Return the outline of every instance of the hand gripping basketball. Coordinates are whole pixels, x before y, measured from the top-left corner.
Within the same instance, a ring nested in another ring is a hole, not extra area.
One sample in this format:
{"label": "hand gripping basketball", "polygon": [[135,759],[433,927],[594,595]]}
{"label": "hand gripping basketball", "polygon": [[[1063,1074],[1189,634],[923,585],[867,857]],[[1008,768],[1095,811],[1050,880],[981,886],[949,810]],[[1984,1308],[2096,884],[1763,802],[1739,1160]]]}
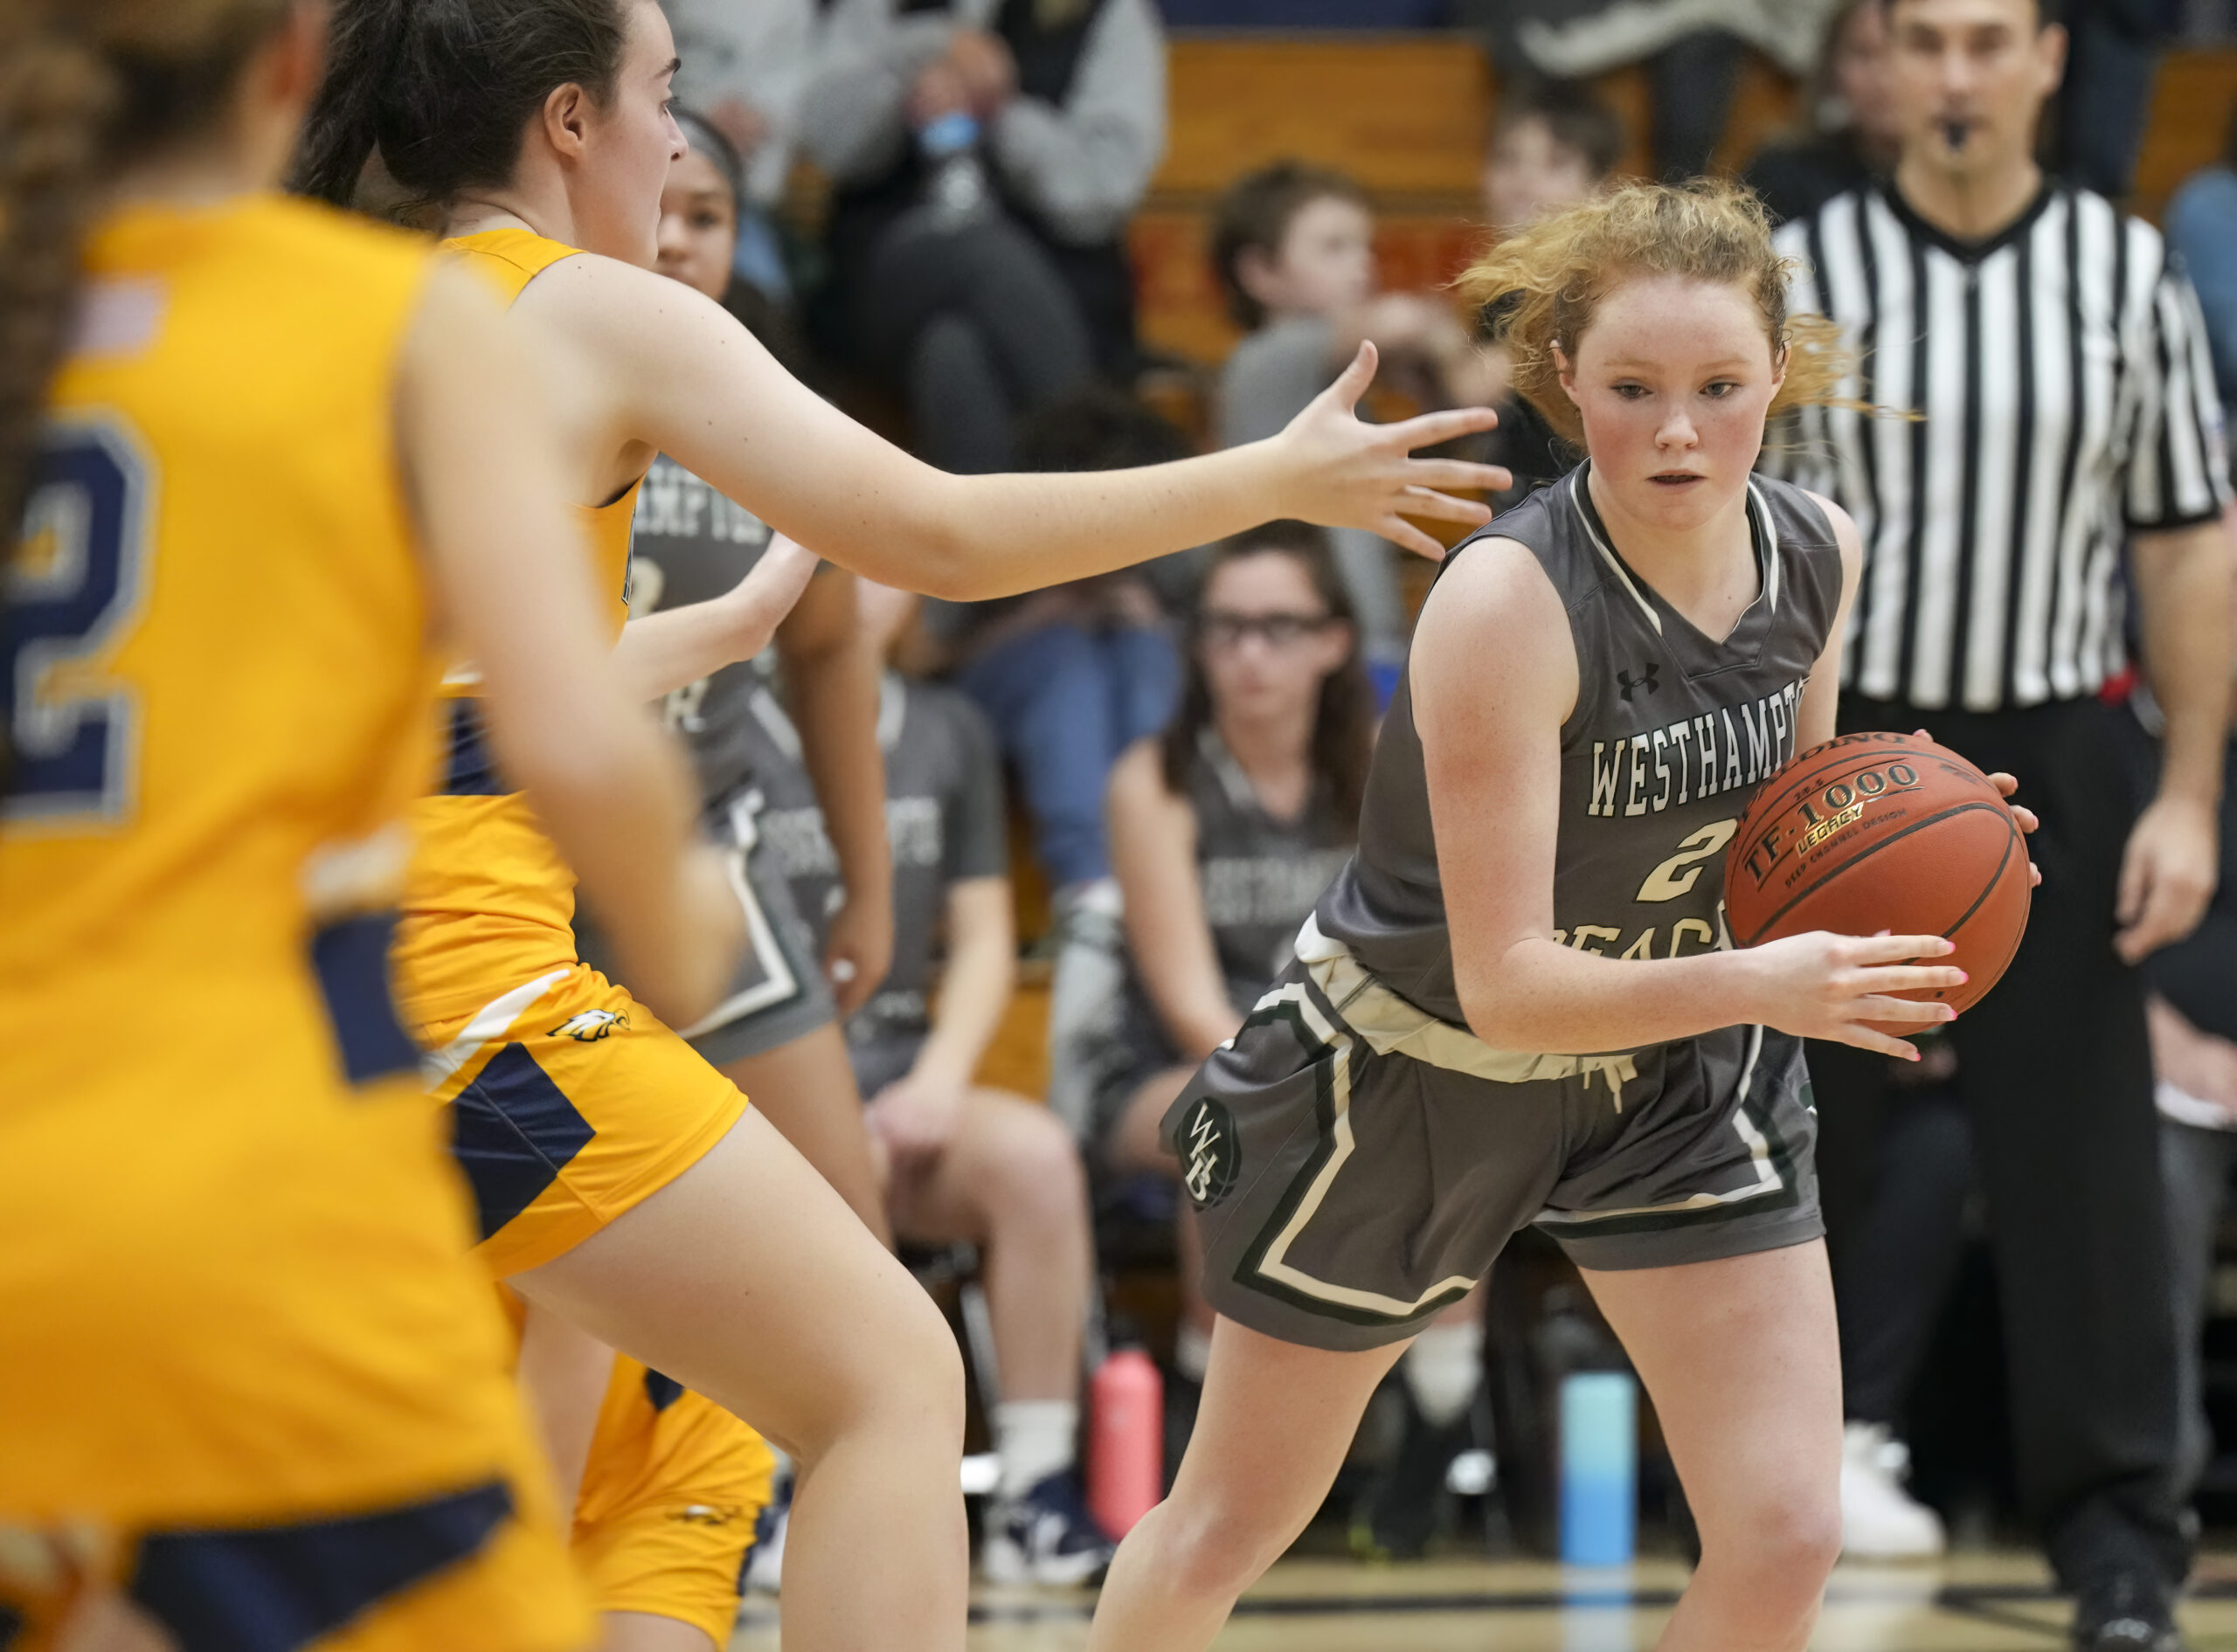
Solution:
{"label": "hand gripping basketball", "polygon": [[1727,916],[1735,944],[1759,952],[1769,1025],[1916,1059],[1900,1033],[1953,1018],[1990,990],[2011,960],[2025,927],[2035,875],[2023,841],[2035,819],[2006,801],[2016,784],[2009,775],[1989,776],[1926,736],[1875,733],[1845,736],[1808,751],[1759,791],[1727,852]]}

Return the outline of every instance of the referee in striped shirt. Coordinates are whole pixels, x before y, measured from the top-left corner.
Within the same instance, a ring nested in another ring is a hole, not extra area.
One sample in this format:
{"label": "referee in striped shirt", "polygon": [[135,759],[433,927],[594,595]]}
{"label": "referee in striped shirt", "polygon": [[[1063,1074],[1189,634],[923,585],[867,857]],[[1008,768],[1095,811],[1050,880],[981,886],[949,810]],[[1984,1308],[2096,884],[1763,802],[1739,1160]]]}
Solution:
{"label": "referee in striped shirt", "polygon": [[[2078,1596],[2075,1643],[2091,1649],[2175,1647],[2171,1604],[2189,1565],[2189,1542],[2171,1481],[2178,1414],[2151,1074],[2136,962],[2195,926],[2214,887],[2219,795],[2232,665],[2230,550],[2219,521],[2228,497],[2217,393],[2194,295],[2153,230],[2093,194],[2045,178],[2033,160],[2034,128],[2063,68],[2065,34],[2033,0],[1887,0],[1905,142],[1893,178],[1839,197],[1779,233],[1800,266],[1794,308],[1830,315],[1862,355],[1853,397],[1881,411],[1816,409],[1765,464],[1838,500],[1858,521],[1867,548],[1847,654],[1843,729],[1924,729],[1987,770],[2010,770],[2043,823],[2031,847],[2043,875],[2023,946],[1999,987],[1951,1028],[1999,1266],[2021,1494],[2063,1584]],[[2124,669],[2124,593],[2136,598],[2145,671],[2166,715],[2157,791],[2139,812],[2117,711],[2099,695]],[[1869,1109],[1885,1068],[1816,1046],[1811,1061],[1823,1113]]]}

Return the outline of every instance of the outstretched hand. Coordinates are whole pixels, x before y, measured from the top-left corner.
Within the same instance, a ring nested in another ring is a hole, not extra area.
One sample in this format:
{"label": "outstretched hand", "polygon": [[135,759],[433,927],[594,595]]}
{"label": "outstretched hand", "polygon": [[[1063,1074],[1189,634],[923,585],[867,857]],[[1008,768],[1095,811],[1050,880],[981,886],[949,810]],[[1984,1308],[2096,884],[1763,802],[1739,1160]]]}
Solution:
{"label": "outstretched hand", "polygon": [[1357,418],[1355,405],[1375,378],[1378,357],[1372,341],[1362,342],[1349,366],[1273,439],[1294,476],[1284,487],[1291,514],[1326,525],[1364,529],[1432,560],[1442,560],[1444,549],[1406,516],[1479,526],[1491,519],[1490,508],[1478,500],[1454,496],[1462,491],[1502,491],[1513,484],[1506,467],[1456,460],[1413,458],[1413,450],[1492,429],[1499,421],[1492,409],[1478,407],[1430,413],[1392,425],[1370,424]]}

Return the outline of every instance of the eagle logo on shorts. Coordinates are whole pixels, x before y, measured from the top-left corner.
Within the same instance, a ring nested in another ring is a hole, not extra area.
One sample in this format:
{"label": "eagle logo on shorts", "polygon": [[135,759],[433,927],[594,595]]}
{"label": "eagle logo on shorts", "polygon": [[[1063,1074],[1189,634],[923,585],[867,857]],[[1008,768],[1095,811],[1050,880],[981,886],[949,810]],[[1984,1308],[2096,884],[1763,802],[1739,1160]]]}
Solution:
{"label": "eagle logo on shorts", "polygon": [[582,1042],[593,1042],[606,1039],[616,1030],[626,1028],[629,1025],[627,1013],[594,1009],[579,1013],[551,1031],[551,1036],[569,1038]]}
{"label": "eagle logo on shorts", "polygon": [[1233,1188],[1239,1167],[1239,1144],[1232,1116],[1223,1104],[1210,1096],[1200,1097],[1186,1113],[1177,1142],[1182,1169],[1182,1181],[1191,1200],[1200,1208],[1209,1208],[1220,1203]]}

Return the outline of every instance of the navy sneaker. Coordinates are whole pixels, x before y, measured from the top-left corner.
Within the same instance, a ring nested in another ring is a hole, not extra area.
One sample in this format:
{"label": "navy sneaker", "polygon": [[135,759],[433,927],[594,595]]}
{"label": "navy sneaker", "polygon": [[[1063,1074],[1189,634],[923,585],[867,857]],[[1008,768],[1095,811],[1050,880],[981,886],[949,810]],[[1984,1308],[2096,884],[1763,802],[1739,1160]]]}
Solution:
{"label": "navy sneaker", "polygon": [[2136,1571],[2109,1571],[2087,1581],[2079,1591],[2072,1639],[2079,1652],[2183,1652],[2184,1644],[2173,1619],[2171,1590]]}
{"label": "navy sneaker", "polygon": [[992,1501],[985,1513],[980,1566],[989,1582],[1071,1586],[1099,1581],[1112,1559],[1116,1546],[1086,1509],[1077,1475],[1066,1469],[1046,1476],[1020,1498]]}

